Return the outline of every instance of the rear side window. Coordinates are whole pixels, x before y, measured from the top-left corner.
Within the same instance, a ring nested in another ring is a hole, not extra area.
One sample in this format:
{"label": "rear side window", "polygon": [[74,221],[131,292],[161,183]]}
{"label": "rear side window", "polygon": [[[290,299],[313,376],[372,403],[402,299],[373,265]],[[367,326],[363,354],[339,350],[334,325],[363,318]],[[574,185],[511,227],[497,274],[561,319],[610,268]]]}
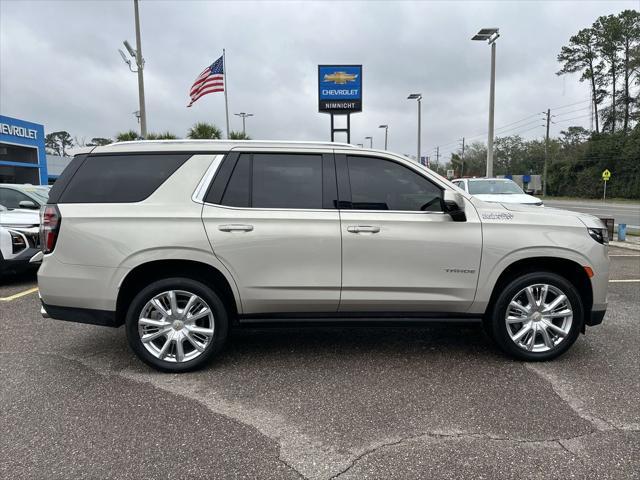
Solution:
{"label": "rear side window", "polygon": [[[316,209],[323,209],[323,156],[318,154],[242,154],[237,161],[223,195],[220,203],[225,206],[263,208]],[[335,179],[333,187],[335,190]]]}
{"label": "rear side window", "polygon": [[138,202],[147,198],[189,158],[192,154],[129,154],[127,155],[101,155],[89,156],[79,167],[69,182],[67,187],[61,194],[59,203],[119,203]]}
{"label": "rear side window", "polygon": [[253,156],[253,165],[252,204],[253,208],[299,208],[322,209],[322,155],[298,155],[258,154]]}
{"label": "rear side window", "polygon": [[370,210],[419,211],[442,211],[442,190],[427,179],[406,167],[394,162],[372,157],[348,156],[348,167],[353,209]]}
{"label": "rear side window", "polygon": [[250,207],[251,164],[251,155],[244,154],[240,156],[232,173],[222,198],[222,204],[227,206],[240,207]]}

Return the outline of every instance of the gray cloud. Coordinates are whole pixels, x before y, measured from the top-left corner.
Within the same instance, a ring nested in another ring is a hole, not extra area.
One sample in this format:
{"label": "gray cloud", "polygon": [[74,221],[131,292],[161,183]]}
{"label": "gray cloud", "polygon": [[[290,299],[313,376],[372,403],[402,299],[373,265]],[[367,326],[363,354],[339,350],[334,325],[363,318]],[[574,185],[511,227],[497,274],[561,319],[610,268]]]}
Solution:
{"label": "gray cloud", "polygon": [[[374,146],[382,147],[383,133],[377,125],[388,122],[390,148],[401,153],[415,153],[416,105],[405,98],[409,92],[423,92],[423,155],[439,144],[444,155],[456,147],[457,138],[486,132],[490,47],[469,39],[481,26],[500,26],[501,36],[497,48],[496,126],[505,125],[550,107],[588,100],[588,87],[575,77],[558,78],[556,56],[570,36],[600,16],[639,6],[637,1],[577,2],[254,2],[160,1],[140,0],[149,131],[169,130],[183,136],[194,121],[211,121],[224,128],[224,103],[222,94],[208,95],[187,110],[189,87],[199,72],[227,49],[230,112],[249,111],[256,115],[247,121],[248,134],[260,139],[329,139],[329,117],[317,113],[317,63],[363,63],[364,112],[352,117],[352,143],[361,143],[366,135],[374,135]],[[116,53],[123,39],[134,40],[132,1],[25,1],[1,0],[0,5],[0,113],[42,123],[47,131],[64,129],[79,137],[112,136],[118,131],[138,127],[132,112],[138,109],[136,79]],[[534,124],[505,131],[512,134],[533,127],[524,137],[542,136],[545,129]],[[241,119],[232,116],[231,129],[241,129]],[[552,127],[552,134],[566,127],[567,123]],[[575,121],[588,126],[588,118]],[[481,134],[471,140],[485,140]]]}

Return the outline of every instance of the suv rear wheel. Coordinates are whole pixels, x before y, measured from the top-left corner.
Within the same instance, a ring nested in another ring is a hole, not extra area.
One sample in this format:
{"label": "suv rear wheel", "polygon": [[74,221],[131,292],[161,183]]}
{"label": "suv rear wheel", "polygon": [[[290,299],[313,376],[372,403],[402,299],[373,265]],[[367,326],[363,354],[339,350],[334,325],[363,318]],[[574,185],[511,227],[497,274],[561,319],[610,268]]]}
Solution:
{"label": "suv rear wheel", "polygon": [[156,369],[171,372],[184,372],[199,368],[207,363],[214,355],[220,351],[226,339],[228,327],[228,319],[225,307],[219,296],[210,288],[200,282],[187,278],[176,277],[156,281],[145,288],[135,296],[128,310],[126,318],[126,330],[129,344],[139,358]]}
{"label": "suv rear wheel", "polygon": [[502,350],[517,358],[530,361],[551,360],[568,350],[578,337],[584,317],[584,310],[580,296],[575,287],[563,277],[551,272],[537,272],[524,275],[514,279],[508,283],[496,301],[492,316],[492,325],[493,337]]}

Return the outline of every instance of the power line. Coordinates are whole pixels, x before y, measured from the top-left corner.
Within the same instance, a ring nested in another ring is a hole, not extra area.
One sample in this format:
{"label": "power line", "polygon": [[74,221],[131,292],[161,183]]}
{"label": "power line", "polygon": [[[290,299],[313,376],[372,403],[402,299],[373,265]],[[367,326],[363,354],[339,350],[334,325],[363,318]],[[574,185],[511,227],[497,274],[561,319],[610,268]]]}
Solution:
{"label": "power line", "polygon": [[536,120],[520,125],[510,128],[505,129],[507,130],[503,130],[499,133],[502,134],[503,134],[508,131],[525,127],[531,125],[535,123],[538,123],[542,120],[540,119],[536,119]]}
{"label": "power line", "polygon": [[577,112],[589,109],[592,107],[590,106],[586,106],[588,107],[583,107],[579,109],[571,110],[567,112],[556,114],[558,115],[552,115],[552,117],[557,117],[566,115]]}
{"label": "power line", "polygon": [[587,99],[589,100],[585,100],[569,104],[567,104],[559,106],[552,107],[549,109],[553,110],[557,110],[580,104],[588,102],[591,102],[591,99]]}
{"label": "power line", "polygon": [[555,122],[552,121],[553,124],[558,124],[579,119],[583,119],[591,116],[590,112],[589,114],[584,115],[571,118],[567,119],[563,119],[559,121]]}

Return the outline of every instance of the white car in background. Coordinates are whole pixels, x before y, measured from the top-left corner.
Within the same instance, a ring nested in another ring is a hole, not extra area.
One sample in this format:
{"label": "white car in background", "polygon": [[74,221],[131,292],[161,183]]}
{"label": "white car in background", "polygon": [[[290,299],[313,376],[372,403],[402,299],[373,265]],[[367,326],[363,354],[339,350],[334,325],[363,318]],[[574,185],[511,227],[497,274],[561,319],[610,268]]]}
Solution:
{"label": "white car in background", "polygon": [[39,228],[40,220],[38,211],[34,210],[21,209],[9,210],[0,204],[0,276],[3,272],[10,271],[23,270],[36,265],[30,263],[30,260],[40,251]]}
{"label": "white car in background", "polygon": [[542,206],[543,202],[539,198],[526,194],[517,183],[510,179],[488,178],[466,178],[464,179],[457,179],[452,181],[454,184],[466,192],[483,201],[490,202],[533,205]]}

